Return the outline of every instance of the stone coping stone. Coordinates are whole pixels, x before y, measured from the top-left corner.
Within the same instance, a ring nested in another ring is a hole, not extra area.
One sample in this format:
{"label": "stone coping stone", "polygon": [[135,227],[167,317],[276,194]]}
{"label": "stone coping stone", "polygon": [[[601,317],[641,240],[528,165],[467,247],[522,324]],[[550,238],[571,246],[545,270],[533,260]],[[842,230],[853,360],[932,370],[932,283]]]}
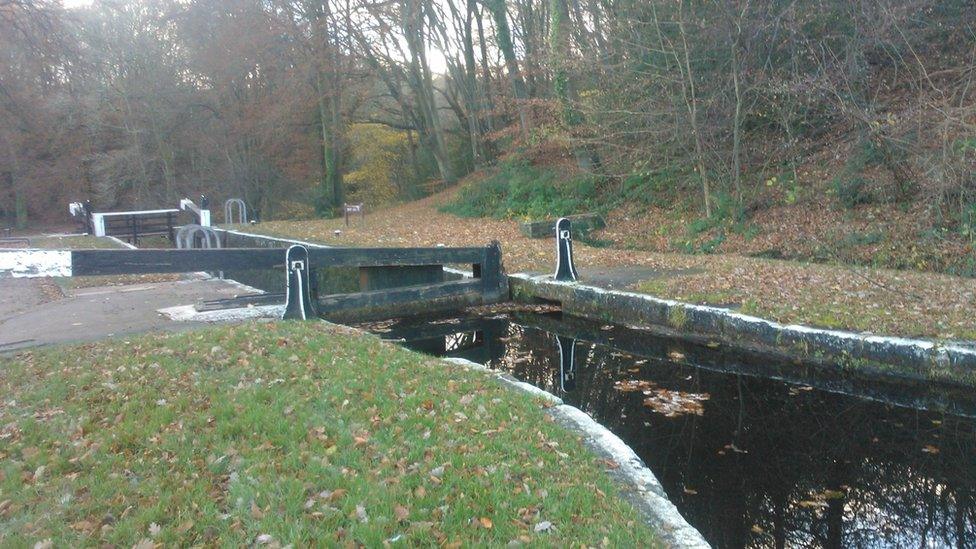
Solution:
{"label": "stone coping stone", "polygon": [[735,347],[768,350],[806,361],[813,361],[892,378],[970,386],[976,386],[976,350],[966,345],[928,340],[874,335],[796,325],[787,325],[718,307],[690,304],[639,293],[605,289],[574,282],[557,282],[548,276],[516,274],[508,276],[514,301],[541,300],[560,303],[565,313],[607,323],[641,327],[666,327],[683,337],[704,337],[725,342]]}
{"label": "stone coping stone", "polygon": [[[598,214],[590,213],[572,215],[564,216],[572,222],[571,228],[575,236],[584,235],[592,231],[600,229],[606,226],[605,220]],[[539,238],[554,237],[556,219],[549,219],[547,220],[520,222],[519,227],[522,234],[530,238]]]}

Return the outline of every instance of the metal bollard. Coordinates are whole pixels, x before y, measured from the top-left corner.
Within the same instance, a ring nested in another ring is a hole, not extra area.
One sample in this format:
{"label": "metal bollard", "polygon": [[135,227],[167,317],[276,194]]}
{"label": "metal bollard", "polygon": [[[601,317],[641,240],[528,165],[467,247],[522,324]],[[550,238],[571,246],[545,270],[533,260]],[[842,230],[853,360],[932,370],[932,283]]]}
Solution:
{"label": "metal bollard", "polygon": [[575,281],[579,279],[579,275],[574,265],[570,220],[566,218],[560,218],[556,224],[556,242],[557,264],[554,277],[556,281]]}
{"label": "metal bollard", "polygon": [[317,308],[313,300],[313,289],[310,279],[309,256],[308,249],[301,245],[293,245],[286,250],[286,271],[287,275],[286,306],[282,319],[293,319],[308,320],[317,318]]}

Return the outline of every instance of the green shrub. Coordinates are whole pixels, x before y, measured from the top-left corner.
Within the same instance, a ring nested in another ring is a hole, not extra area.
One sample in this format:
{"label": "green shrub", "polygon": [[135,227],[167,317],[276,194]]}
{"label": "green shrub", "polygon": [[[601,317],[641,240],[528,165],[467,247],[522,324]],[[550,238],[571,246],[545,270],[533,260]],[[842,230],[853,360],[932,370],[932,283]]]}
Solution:
{"label": "green shrub", "polygon": [[657,170],[634,173],[627,176],[622,183],[622,192],[618,194],[620,203],[640,204],[661,207],[671,207],[678,200],[680,192],[685,186],[687,175],[674,168],[665,168]]}
{"label": "green shrub", "polygon": [[710,218],[706,217],[696,219],[689,223],[687,230],[689,236],[694,237],[715,227],[720,223],[720,218],[714,217]]}
{"label": "green shrub", "polygon": [[861,204],[869,203],[871,199],[867,180],[859,175],[848,177],[834,177],[833,184],[834,191],[838,199],[844,207],[851,209]]}
{"label": "green shrub", "polygon": [[599,208],[599,180],[594,177],[584,175],[563,179],[553,170],[531,166],[520,160],[502,162],[495,173],[477,183],[464,187],[453,202],[443,206],[440,210],[464,217],[525,218],[540,219],[593,211]]}
{"label": "green shrub", "polygon": [[890,160],[884,146],[880,145],[869,139],[863,138],[858,144],[852,155],[848,158],[842,171],[832,182],[833,190],[839,201],[844,207],[851,209],[859,205],[872,202],[875,198],[871,193],[869,188],[870,182],[862,175],[868,167],[886,165]]}

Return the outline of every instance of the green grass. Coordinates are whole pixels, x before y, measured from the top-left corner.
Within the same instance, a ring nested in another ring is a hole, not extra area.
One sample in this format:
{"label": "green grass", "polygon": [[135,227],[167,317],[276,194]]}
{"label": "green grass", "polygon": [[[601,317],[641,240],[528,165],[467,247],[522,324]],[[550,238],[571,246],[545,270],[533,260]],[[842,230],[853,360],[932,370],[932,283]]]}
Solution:
{"label": "green grass", "polygon": [[31,248],[57,249],[112,249],[121,247],[118,243],[108,238],[83,235],[81,236],[60,236],[38,237],[31,238]]}
{"label": "green grass", "polygon": [[[131,545],[139,541],[184,546],[199,544],[243,546],[258,540],[301,546],[351,544],[378,546],[394,538],[407,545],[461,544],[497,546],[516,539],[528,544],[646,546],[656,539],[631,506],[619,498],[604,465],[573,435],[547,419],[543,402],[507,389],[483,374],[440,362],[325,323],[292,322],[213,328],[182,335],[163,334],[75,347],[51,348],[0,360],[0,546],[27,546],[48,538],[57,546]],[[536,533],[536,525],[547,521],[553,528]]]}

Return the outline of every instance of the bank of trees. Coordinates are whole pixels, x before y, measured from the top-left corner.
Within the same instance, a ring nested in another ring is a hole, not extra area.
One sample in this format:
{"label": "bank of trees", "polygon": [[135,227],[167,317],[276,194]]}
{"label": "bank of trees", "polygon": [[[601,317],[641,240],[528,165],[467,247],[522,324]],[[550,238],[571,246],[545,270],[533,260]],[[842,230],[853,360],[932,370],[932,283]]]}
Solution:
{"label": "bank of trees", "polygon": [[565,155],[575,167],[610,183],[688,198],[707,216],[759,207],[756,190],[775,177],[778,185],[799,186],[801,170],[822,164],[834,180],[830,190],[846,205],[871,200],[921,202],[960,222],[976,215],[973,165],[976,137],[972,82],[976,65],[976,10],[968,0],[772,0],[648,0],[98,0],[84,8],[66,9],[54,0],[0,0],[0,215],[18,221],[58,218],[67,200],[90,197],[101,207],[158,205],[186,194],[240,195],[268,216],[333,212],[344,200],[376,202],[417,197],[514,151]]}

